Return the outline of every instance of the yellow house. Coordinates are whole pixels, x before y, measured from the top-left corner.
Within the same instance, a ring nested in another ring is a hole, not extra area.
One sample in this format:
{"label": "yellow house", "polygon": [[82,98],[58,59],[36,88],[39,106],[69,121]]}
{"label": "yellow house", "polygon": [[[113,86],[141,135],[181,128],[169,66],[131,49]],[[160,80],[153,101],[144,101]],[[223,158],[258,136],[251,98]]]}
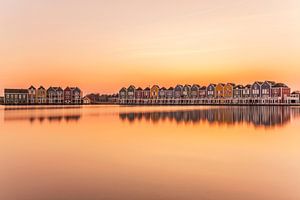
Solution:
{"label": "yellow house", "polygon": [[227,83],[224,88],[224,97],[227,99],[233,98],[233,96],[234,92],[233,94],[235,84],[231,83]]}
{"label": "yellow house", "polygon": [[225,84],[221,83],[219,83],[216,87],[216,98],[223,98],[224,96],[224,90]]}
{"label": "yellow house", "polygon": [[158,85],[154,85],[154,87],[153,85],[150,91],[150,98],[155,99],[157,99],[159,95],[159,89],[160,89]]}
{"label": "yellow house", "polygon": [[41,86],[37,89],[36,96],[37,100],[37,104],[46,104],[47,102],[47,94],[46,89],[42,86]]}

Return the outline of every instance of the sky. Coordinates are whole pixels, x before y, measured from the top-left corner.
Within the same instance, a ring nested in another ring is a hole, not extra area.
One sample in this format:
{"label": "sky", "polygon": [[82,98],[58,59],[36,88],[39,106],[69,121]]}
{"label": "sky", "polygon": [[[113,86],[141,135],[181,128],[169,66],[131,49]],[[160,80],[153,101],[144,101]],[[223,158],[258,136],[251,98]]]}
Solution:
{"label": "sky", "polygon": [[193,84],[208,85],[209,83],[232,82],[244,84],[253,82],[257,80],[270,80],[287,83],[293,90],[300,89],[300,0],[139,0],[4,0],[0,0],[0,94],[3,94],[3,88],[26,88],[31,85],[58,86],[80,86],[84,92],[114,93],[124,86],[134,85],[144,87],[156,84],[167,87],[178,84]]}

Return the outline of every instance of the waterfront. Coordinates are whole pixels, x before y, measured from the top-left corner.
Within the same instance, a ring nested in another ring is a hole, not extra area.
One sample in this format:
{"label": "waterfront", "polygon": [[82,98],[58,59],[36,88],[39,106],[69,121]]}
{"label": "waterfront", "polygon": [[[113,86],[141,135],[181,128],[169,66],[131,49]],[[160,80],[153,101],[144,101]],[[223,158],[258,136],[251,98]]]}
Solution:
{"label": "waterfront", "polygon": [[0,199],[12,200],[61,199],[164,199],[178,200],[193,199],[263,200],[267,199],[278,200],[295,200],[300,198],[300,166],[300,134],[300,107],[265,106],[253,107],[166,106],[149,107],[145,106],[134,107],[122,106],[42,106],[38,107],[31,106],[27,107],[0,107],[0,192]]}

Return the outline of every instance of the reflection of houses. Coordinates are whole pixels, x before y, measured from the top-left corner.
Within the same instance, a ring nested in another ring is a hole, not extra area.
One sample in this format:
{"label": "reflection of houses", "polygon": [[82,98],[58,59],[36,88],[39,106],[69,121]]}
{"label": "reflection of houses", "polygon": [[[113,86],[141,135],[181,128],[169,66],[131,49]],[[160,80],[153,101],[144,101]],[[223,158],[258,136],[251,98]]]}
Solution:
{"label": "reflection of houses", "polygon": [[5,89],[4,92],[4,100],[6,105],[24,105],[28,104],[28,90],[26,89]]}
{"label": "reflection of houses", "polygon": [[300,117],[300,108],[283,107],[269,106],[264,106],[246,107],[240,106],[242,107],[235,107],[213,108],[209,109],[189,110],[164,111],[144,112],[140,112],[120,113],[119,116],[122,121],[126,120],[131,122],[143,120],[147,122],[152,122],[154,123],[168,119],[170,121],[174,121],[177,123],[190,123],[209,122],[210,124],[217,123],[220,125],[225,124],[229,124],[242,123],[251,124],[257,127],[265,127],[265,128],[278,126],[278,127],[282,126],[287,123],[290,122],[292,113],[295,116]]}

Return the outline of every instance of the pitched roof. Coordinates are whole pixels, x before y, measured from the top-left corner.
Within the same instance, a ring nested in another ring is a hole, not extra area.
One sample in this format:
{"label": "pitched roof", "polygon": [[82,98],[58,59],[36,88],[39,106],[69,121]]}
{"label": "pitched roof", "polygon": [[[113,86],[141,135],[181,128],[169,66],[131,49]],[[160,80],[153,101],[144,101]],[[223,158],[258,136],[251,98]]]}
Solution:
{"label": "pitched roof", "polygon": [[274,88],[278,88],[281,87],[288,88],[288,86],[282,83],[277,83],[271,86]]}
{"label": "pitched roof", "polygon": [[4,89],[4,93],[16,93],[27,94],[28,92],[28,90],[26,89]]}

